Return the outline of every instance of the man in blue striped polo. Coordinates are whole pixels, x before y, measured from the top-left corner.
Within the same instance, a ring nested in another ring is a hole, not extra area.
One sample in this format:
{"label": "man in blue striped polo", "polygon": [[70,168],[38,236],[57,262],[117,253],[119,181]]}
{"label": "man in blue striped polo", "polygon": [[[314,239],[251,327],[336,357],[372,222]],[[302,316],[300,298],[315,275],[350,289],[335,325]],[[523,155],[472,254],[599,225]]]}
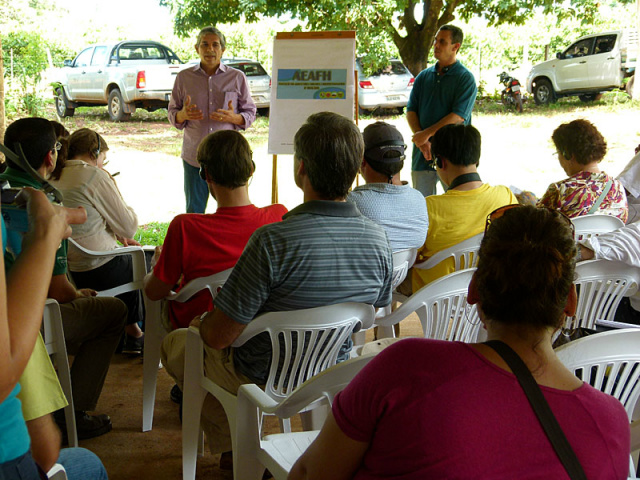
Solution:
{"label": "man in blue striped polo", "polygon": [[[261,227],[253,234],[227,282],[214,301],[215,309],[194,320],[191,325],[199,326],[205,345],[205,371],[214,382],[233,393],[244,383],[265,384],[272,353],[269,338],[264,334],[255,337],[239,348],[229,347],[256,316],[264,312],[296,310],[346,302],[361,302],[383,307],[391,303],[392,254],[384,229],[360,214],[355,205],[345,200],[363,159],[364,147],[362,135],[352,121],[335,113],[323,112],[311,115],[296,133],[294,140],[294,176],[296,183],[304,192],[304,202],[284,216],[282,222]],[[208,397],[203,408],[202,421],[212,453],[222,453],[221,468],[231,463],[231,441],[225,414],[218,401]],[[167,336],[163,344],[163,363],[181,387],[186,332],[178,330]],[[351,347],[350,341],[343,349],[344,358]]]}

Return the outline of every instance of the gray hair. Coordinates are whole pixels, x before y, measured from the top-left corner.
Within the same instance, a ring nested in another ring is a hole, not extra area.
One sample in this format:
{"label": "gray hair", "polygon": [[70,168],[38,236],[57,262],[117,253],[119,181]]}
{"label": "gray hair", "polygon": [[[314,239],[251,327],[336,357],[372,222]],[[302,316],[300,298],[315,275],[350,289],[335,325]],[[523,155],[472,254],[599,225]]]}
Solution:
{"label": "gray hair", "polygon": [[226,39],[224,35],[216,27],[212,26],[207,26],[200,30],[197,37],[196,47],[199,47],[201,41],[203,36],[210,34],[217,35],[220,41],[221,46],[223,50],[226,49]]}
{"label": "gray hair", "polygon": [[294,147],[295,157],[304,163],[304,167],[312,187],[324,199],[329,200],[342,199],[346,196],[354,180],[362,162],[364,151],[364,143],[362,135],[353,122],[347,118],[332,112],[322,112],[311,115],[295,134],[294,141]]}

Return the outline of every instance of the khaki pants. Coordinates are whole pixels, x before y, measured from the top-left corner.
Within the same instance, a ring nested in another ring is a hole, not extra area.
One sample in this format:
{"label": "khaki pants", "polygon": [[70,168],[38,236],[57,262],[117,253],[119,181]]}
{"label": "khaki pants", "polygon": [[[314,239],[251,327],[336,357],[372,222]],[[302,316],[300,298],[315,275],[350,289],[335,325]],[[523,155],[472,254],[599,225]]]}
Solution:
{"label": "khaki pants", "polygon": [[[215,350],[205,345],[204,360],[205,375],[215,383],[231,393],[236,394],[240,385],[253,382],[247,377],[235,369],[233,362],[233,349],[229,347],[221,350]],[[215,454],[232,450],[230,431],[225,411],[217,399],[208,393],[204,401],[201,418],[201,425],[206,435],[211,452]],[[174,379],[179,387],[183,390],[185,351],[186,337],[188,329],[178,329],[166,336],[162,344],[161,353],[162,362],[170,376]]]}

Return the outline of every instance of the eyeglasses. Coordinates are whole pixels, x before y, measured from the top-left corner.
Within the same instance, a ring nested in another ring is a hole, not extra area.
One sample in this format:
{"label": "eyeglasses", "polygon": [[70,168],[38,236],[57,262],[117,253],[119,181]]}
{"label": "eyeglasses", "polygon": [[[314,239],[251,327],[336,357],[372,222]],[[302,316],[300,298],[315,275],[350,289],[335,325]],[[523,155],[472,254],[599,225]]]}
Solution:
{"label": "eyeglasses", "polygon": [[[485,225],[485,235],[492,222],[503,216],[505,212],[514,208],[523,207],[523,205],[519,204],[511,204],[500,207],[489,214],[487,217]],[[548,210],[553,212],[557,214],[570,226],[572,232],[572,236],[575,240],[575,227],[573,223],[569,217],[559,210],[554,209],[546,207],[535,207]]]}
{"label": "eyeglasses", "polygon": [[62,146],[61,142],[57,141],[52,149],[52,150],[59,151],[61,150]]}

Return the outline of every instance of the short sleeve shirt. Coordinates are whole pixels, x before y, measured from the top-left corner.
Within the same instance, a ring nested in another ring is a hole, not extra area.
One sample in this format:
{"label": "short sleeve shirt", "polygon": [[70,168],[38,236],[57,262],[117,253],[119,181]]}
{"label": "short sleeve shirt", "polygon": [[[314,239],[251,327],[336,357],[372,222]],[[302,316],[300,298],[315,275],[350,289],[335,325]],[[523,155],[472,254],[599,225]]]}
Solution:
{"label": "short sleeve shirt", "polygon": [[626,223],[628,215],[628,206],[625,191],[620,181],[603,172],[595,173],[582,171],[560,182],[551,184],[540,201],[540,205],[559,210],[571,218],[588,214],[603,192],[608,181],[611,181],[611,187],[604,197],[599,207],[595,213],[616,216]]}
{"label": "short sleeve shirt", "polygon": [[[214,301],[215,306],[238,323],[248,324],[260,313],[303,309],[345,302],[363,302],[380,308],[391,303],[392,257],[387,235],[382,228],[360,214],[354,205],[348,202],[308,201],[283,216],[283,221],[262,227],[254,233],[228,280]],[[271,355],[271,346],[268,336],[258,335],[234,351],[234,363],[240,371],[259,384],[265,382]]]}
{"label": "short sleeve shirt", "polygon": [[[436,123],[450,113],[454,113],[463,118],[465,124],[471,124],[472,111],[477,93],[477,87],[473,74],[457,60],[444,74],[438,74],[435,65],[424,70],[417,75],[406,110],[417,113],[422,130]],[[412,158],[412,171],[433,170],[427,164],[421,151],[414,144]]]}

